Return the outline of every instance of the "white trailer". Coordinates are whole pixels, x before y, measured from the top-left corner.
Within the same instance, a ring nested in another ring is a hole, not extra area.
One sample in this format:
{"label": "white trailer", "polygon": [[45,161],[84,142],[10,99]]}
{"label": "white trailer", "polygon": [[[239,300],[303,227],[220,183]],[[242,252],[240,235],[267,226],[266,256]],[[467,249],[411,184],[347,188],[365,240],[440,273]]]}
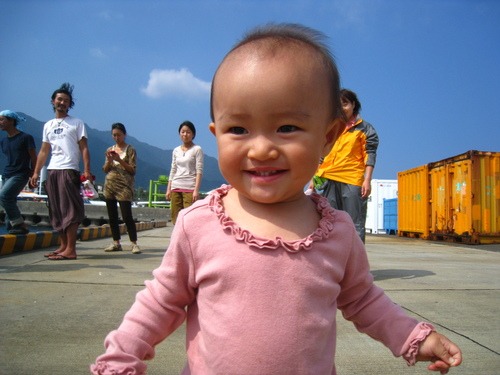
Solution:
{"label": "white trailer", "polygon": [[398,180],[372,179],[371,186],[372,189],[371,194],[368,199],[366,224],[365,227],[367,233],[371,233],[376,234],[385,233],[384,227],[383,212],[384,206],[383,208],[384,199],[397,198],[398,184]]}

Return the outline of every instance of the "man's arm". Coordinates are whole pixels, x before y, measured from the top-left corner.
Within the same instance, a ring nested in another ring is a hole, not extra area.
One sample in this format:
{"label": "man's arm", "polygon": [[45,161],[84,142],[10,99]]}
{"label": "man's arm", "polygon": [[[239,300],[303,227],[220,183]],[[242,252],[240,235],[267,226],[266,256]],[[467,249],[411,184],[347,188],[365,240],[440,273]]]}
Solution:
{"label": "man's arm", "polygon": [[81,152],[84,166],[84,175],[87,179],[91,180],[92,176],[90,169],[90,154],[87,141],[87,138],[83,137],[82,137],[78,143],[79,144],[80,152]]}
{"label": "man's arm", "polygon": [[34,188],[38,186],[39,175],[41,170],[45,164],[46,161],[51,150],[51,148],[50,144],[46,142],[42,142],[42,145],[38,154],[38,157],[36,157],[36,161],[33,173],[31,177],[30,184],[30,188]]}

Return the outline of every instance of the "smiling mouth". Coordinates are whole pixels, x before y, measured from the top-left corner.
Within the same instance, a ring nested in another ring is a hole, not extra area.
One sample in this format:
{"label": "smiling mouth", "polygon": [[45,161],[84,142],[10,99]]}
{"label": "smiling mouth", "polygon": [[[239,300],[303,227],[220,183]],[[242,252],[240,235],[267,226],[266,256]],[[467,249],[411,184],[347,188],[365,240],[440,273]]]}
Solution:
{"label": "smiling mouth", "polygon": [[252,175],[260,177],[267,177],[272,176],[278,174],[282,172],[281,170],[274,170],[272,171],[249,171]]}

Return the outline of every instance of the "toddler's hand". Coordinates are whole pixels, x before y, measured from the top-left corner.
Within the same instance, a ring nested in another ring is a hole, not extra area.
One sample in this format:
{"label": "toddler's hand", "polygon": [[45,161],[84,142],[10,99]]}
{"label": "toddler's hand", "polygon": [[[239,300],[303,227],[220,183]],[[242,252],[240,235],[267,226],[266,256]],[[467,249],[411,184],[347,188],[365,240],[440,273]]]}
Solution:
{"label": "toddler's hand", "polygon": [[441,374],[447,374],[450,367],[454,367],[460,365],[462,361],[462,355],[458,346],[456,345],[446,337],[436,332],[432,332],[421,344],[416,359],[419,361],[429,361],[434,362],[428,366],[428,370],[433,371],[440,371]]}

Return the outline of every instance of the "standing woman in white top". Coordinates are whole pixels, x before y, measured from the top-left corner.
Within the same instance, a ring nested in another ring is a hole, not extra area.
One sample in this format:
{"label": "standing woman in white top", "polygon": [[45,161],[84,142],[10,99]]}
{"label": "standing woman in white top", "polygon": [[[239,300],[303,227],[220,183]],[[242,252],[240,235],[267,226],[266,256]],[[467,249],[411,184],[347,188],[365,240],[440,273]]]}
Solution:
{"label": "standing woman in white top", "polygon": [[186,208],[199,198],[199,192],[202,178],[204,158],[203,152],[200,146],[193,143],[196,133],[195,125],[189,121],[184,121],[180,125],[178,130],[182,144],[173,150],[171,167],[166,194],[166,198],[170,201],[171,215],[173,224],[175,224],[178,214],[181,209]]}

